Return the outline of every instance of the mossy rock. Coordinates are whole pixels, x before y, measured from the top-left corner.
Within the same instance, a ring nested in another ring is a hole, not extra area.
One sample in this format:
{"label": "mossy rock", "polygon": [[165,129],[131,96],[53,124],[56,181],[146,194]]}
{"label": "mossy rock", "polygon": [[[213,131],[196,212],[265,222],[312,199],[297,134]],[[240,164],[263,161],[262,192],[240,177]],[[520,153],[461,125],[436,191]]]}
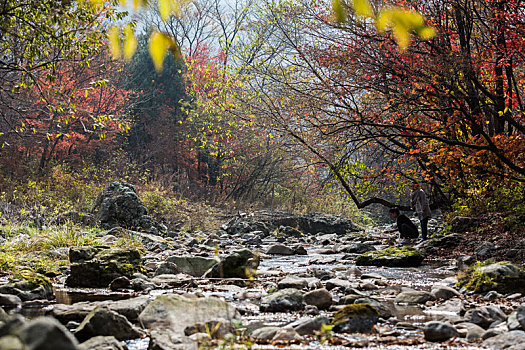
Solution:
{"label": "mossy rock", "polygon": [[500,293],[525,293],[525,271],[508,261],[494,262],[490,260],[485,262],[477,262],[458,274],[457,278],[458,280],[457,286],[476,293],[485,293],[489,291],[496,291]]}
{"label": "mossy rock", "polygon": [[123,276],[129,277],[137,272],[145,273],[140,254],[137,249],[128,249],[101,247],[71,247],[69,256],[71,262],[70,271],[70,275],[66,281],[66,285],[70,287],[107,287],[115,278]]}
{"label": "mossy rock", "polygon": [[377,322],[379,318],[379,311],[371,305],[367,303],[361,303],[355,304],[348,305],[335,313],[332,323],[334,332],[341,333],[354,333],[352,332],[370,333],[373,327]]}
{"label": "mossy rock", "polygon": [[375,266],[398,267],[415,267],[420,266],[424,258],[421,252],[411,247],[403,246],[405,247],[390,247],[382,250],[365,252],[356,259],[356,265],[365,266]]}

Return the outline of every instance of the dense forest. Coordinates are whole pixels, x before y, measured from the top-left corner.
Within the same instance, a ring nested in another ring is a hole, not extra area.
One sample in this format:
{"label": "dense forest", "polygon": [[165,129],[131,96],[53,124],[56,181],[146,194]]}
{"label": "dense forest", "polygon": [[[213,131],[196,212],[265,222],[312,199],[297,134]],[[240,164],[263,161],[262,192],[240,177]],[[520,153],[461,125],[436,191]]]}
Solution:
{"label": "dense forest", "polygon": [[[233,254],[230,249],[278,243],[267,250],[265,255],[301,256],[317,244],[326,250],[307,265],[338,265],[341,259],[363,266],[374,265],[347,254],[364,254],[394,245],[398,235],[388,209],[414,216],[414,185],[421,189],[432,212],[428,240],[401,252],[409,258],[388,267],[420,266],[421,261],[456,261],[459,272],[456,288],[464,295],[482,295],[491,292],[507,297],[525,289],[498,285],[502,272],[486,277],[479,271],[501,265],[517,281],[525,281],[525,273],[519,265],[525,261],[525,7],[523,0],[432,0],[428,1],[324,0],[160,0],[156,1],[42,0],[0,0],[0,283],[0,306],[17,302],[2,295],[19,295],[21,303],[57,298],[57,286],[106,288],[123,275],[130,282],[133,274],[177,275],[173,271],[195,277],[244,279],[242,287],[251,287],[261,256],[251,250]],[[329,288],[324,281],[341,278],[336,267],[326,279],[316,270],[317,283],[261,281],[254,293],[293,289],[323,290],[310,298],[330,298],[329,305],[317,308],[337,312],[318,325],[313,344],[357,346],[361,340],[334,337],[334,333],[369,332],[368,323],[388,318],[383,307],[364,300],[359,310],[332,309],[337,302],[359,290],[350,279],[362,276],[354,270]],[[118,259],[130,259],[130,271],[117,270],[109,280],[100,273],[74,270],[107,247],[137,252]],[[210,339],[195,338],[201,348],[251,346],[264,336],[214,337],[222,324],[205,325]],[[170,253],[207,257],[219,267],[188,273],[179,262],[166,260]],[[171,278],[158,282],[146,280],[111,290],[150,291],[145,285],[197,288],[198,282]],[[424,339],[431,342],[465,338],[468,332],[447,323],[453,330],[425,328]],[[172,349],[175,343],[139,332],[115,339],[150,339],[147,346],[127,342],[129,348]],[[12,292],[21,279],[42,285],[47,294],[33,297]],[[61,323],[82,321],[75,332],[75,344],[99,335],[81,319],[59,319]],[[280,329],[261,343],[306,343]],[[525,309],[520,307],[507,331],[518,331],[525,341]],[[505,308],[476,324],[489,332],[497,326],[488,320],[509,322]],[[156,329],[157,315],[147,315],[140,319],[143,329]],[[447,289],[416,305],[457,296]],[[276,307],[262,303],[260,312],[298,311],[304,309]],[[360,327],[339,319],[353,318],[340,310],[360,315]],[[392,338],[396,333],[388,323],[374,328]],[[48,349],[35,345],[16,332],[27,349]],[[235,255],[234,271],[224,277],[231,256]],[[342,254],[333,261],[323,262],[323,254]],[[420,345],[409,335],[401,345]],[[8,316],[0,313],[0,327],[6,327]],[[0,330],[0,350],[6,334],[16,334]],[[181,350],[197,345],[182,340]],[[242,317],[250,314],[249,306],[242,305]],[[147,252],[158,254],[148,265]],[[370,279],[382,280],[373,269]],[[502,341],[483,346],[496,349]],[[450,346],[466,346],[451,340]],[[89,252],[74,251],[89,246]],[[521,295],[507,300],[521,301]]]}

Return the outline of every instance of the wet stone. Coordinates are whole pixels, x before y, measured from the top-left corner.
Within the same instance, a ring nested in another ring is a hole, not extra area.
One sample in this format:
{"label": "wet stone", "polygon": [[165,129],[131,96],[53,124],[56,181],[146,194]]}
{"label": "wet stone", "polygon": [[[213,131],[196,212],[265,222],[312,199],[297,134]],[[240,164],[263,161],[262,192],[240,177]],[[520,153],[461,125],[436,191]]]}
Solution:
{"label": "wet stone", "polygon": [[267,327],[262,327],[253,331],[251,335],[251,337],[255,339],[256,341],[267,342],[271,341],[276,334],[276,333],[282,328],[273,326],[269,326]]}
{"label": "wet stone", "polygon": [[86,350],[127,350],[127,346],[112,336],[96,336],[82,343],[81,346]]}
{"label": "wet stone", "polygon": [[525,332],[520,330],[516,330],[508,332],[486,339],[483,343],[483,345],[489,348],[494,349],[504,349],[519,345],[525,343]]}
{"label": "wet stone", "polygon": [[98,307],[89,313],[76,330],[75,333],[75,337],[81,341],[84,341],[95,336],[113,336],[119,340],[132,339],[140,337],[140,332],[123,316],[114,311],[108,309],[104,307]]}
{"label": "wet stone", "polygon": [[22,302],[22,301],[18,296],[9,294],[0,294],[0,306],[9,308],[13,308],[19,306]]}
{"label": "wet stone", "polygon": [[454,297],[458,297],[460,294],[458,291],[453,288],[447,286],[443,286],[439,285],[441,286],[436,286],[432,288],[431,292],[435,297],[436,298],[446,300]]}
{"label": "wet stone", "polygon": [[287,289],[283,289],[262,298],[260,308],[261,312],[279,312],[292,311],[303,310],[305,305],[304,302],[303,293],[299,290],[291,288]]}
{"label": "wet stone", "polygon": [[427,323],[426,323],[423,329],[424,335],[426,340],[435,342],[439,342],[447,340],[454,337],[460,336],[455,327],[450,324],[450,323],[438,321],[432,321]]}
{"label": "wet stone", "polygon": [[467,311],[464,317],[466,321],[476,324],[486,329],[495,321],[506,321],[506,315],[502,312],[500,308],[496,306],[484,306]]}
{"label": "wet stone", "polygon": [[304,300],[307,305],[315,305],[319,309],[327,309],[331,306],[333,302],[331,293],[325,288],[321,288],[308,292],[304,294]]}
{"label": "wet stone", "polygon": [[427,302],[427,301],[431,301],[435,300],[434,295],[428,292],[422,291],[410,291],[406,292],[403,292],[397,295],[394,301],[399,304],[423,304]]}
{"label": "wet stone", "polygon": [[379,318],[379,312],[369,304],[354,304],[352,305],[348,305],[336,312],[332,321],[333,331],[337,333],[354,333],[352,332],[369,333],[372,331],[372,327],[376,324]]}
{"label": "wet stone", "polygon": [[308,280],[304,278],[301,278],[292,276],[288,276],[278,282],[278,288],[281,289],[291,288],[300,289],[307,288],[308,284]]}
{"label": "wet stone", "polygon": [[323,316],[319,316],[321,317],[301,319],[294,322],[288,325],[288,327],[292,327],[299,335],[311,335],[316,332],[321,330],[323,325],[329,325],[330,321],[327,317]]}
{"label": "wet stone", "polygon": [[275,245],[270,246],[266,252],[266,254],[279,255],[293,255],[295,254],[293,249],[287,246],[279,244]]}

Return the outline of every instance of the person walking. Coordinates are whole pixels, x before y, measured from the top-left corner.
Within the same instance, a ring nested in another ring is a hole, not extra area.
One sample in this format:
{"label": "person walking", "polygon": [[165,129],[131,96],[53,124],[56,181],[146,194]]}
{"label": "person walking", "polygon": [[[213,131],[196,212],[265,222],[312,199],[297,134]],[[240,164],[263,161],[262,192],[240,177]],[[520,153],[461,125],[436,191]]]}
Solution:
{"label": "person walking", "polygon": [[421,227],[421,240],[426,240],[428,231],[428,221],[431,216],[431,212],[428,200],[426,195],[424,191],[417,182],[414,182],[412,186],[413,190],[411,194],[411,205],[412,209],[416,212],[420,221]]}

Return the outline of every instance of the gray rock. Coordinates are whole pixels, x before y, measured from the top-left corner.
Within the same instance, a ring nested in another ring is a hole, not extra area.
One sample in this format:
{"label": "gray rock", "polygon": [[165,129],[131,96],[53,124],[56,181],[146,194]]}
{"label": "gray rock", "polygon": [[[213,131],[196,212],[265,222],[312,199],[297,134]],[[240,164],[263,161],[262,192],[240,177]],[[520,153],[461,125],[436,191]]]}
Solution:
{"label": "gray rock", "polygon": [[168,287],[174,288],[178,288],[191,285],[193,284],[194,278],[190,276],[183,274],[179,274],[175,275],[171,274],[165,274],[163,275],[159,275],[152,278],[151,282],[158,286],[165,288]]}
{"label": "gray rock", "polygon": [[339,288],[344,290],[344,289],[353,287],[352,286],[352,284],[347,280],[340,279],[338,278],[333,278],[335,279],[330,279],[325,281],[325,287],[327,290],[331,290],[335,288]]}
{"label": "gray rock", "polygon": [[48,317],[42,317],[31,321],[22,326],[16,333],[20,340],[25,345],[27,350],[80,350],[79,345],[77,341],[69,331],[55,319]]}
{"label": "gray rock", "polygon": [[356,265],[361,266],[375,266],[398,267],[415,267],[420,266],[424,258],[421,252],[413,248],[404,246],[404,247],[396,248],[392,247],[376,251],[370,251],[359,256],[356,260]]}
{"label": "gray rock", "polygon": [[90,312],[75,331],[75,337],[81,341],[85,341],[96,336],[114,336],[116,339],[121,340],[132,339],[140,337],[140,332],[123,316],[114,311],[99,306]]}
{"label": "gray rock", "polygon": [[131,282],[128,277],[122,276],[118,277],[112,281],[109,285],[109,289],[113,291],[117,291],[123,289],[129,289],[132,287]]}
{"label": "gray rock", "polygon": [[516,316],[517,320],[520,324],[522,329],[525,330],[525,305],[522,305],[518,307],[516,311]]}
{"label": "gray rock", "polygon": [[369,304],[354,304],[352,305],[348,305],[335,313],[332,322],[334,332],[339,333],[354,333],[352,332],[370,333],[373,327],[377,322],[379,318],[379,312]]}
{"label": "gray rock", "polygon": [[27,349],[18,337],[13,335],[8,335],[0,337],[0,349],[5,350],[19,350],[23,349],[23,350]]}
{"label": "gray rock", "polygon": [[142,229],[151,233],[165,232],[167,227],[154,221],[151,217],[147,215],[147,210],[145,206],[137,195],[134,185],[123,182],[113,182],[101,192],[96,201],[93,211],[96,219],[103,228],[110,229],[117,226]]}
{"label": "gray rock", "polygon": [[378,312],[380,317],[384,319],[387,319],[393,316],[394,316],[394,312],[388,307],[384,304],[374,299],[366,297],[362,297],[355,300],[354,299],[354,304],[361,304],[365,303],[370,305],[375,308]]}
{"label": "gray rock", "polygon": [[215,257],[211,258],[194,256],[171,256],[166,259],[167,262],[175,263],[182,272],[190,275],[196,277],[201,277],[207,271],[221,260]]}
{"label": "gray rock", "polygon": [[458,298],[454,298],[445,301],[444,303],[440,303],[431,307],[427,312],[429,313],[440,314],[460,315],[464,314],[465,310],[464,302]]}
{"label": "gray rock", "polygon": [[101,247],[70,247],[69,258],[71,263],[69,276],[66,280],[66,285],[72,287],[95,287],[106,288],[116,278],[123,276],[130,278],[133,273],[144,271],[140,254],[137,249],[128,249]]}
{"label": "gray rock", "polygon": [[[44,276],[35,272],[30,280],[23,279],[8,283],[0,286],[0,294],[12,295],[17,297],[24,302],[28,301],[52,299],[54,296],[51,282]],[[12,297],[10,302],[15,302],[18,300]]]}
{"label": "gray rock", "polygon": [[278,282],[278,288],[281,289],[291,288],[300,289],[307,288],[308,284],[308,280],[307,279],[293,276],[288,276]]}
{"label": "gray rock", "polygon": [[231,320],[240,318],[240,316],[234,307],[222,300],[215,297],[203,298],[175,295],[160,295],[153,301],[149,303],[139,316],[139,321],[145,328],[161,330],[171,330],[174,334],[183,336],[185,328],[196,324],[220,319]]}
{"label": "gray rock", "polygon": [[517,318],[517,312],[515,311],[511,313],[510,313],[507,318],[506,321],[507,326],[509,330],[523,330]]}
{"label": "gray rock", "polygon": [[435,300],[434,295],[428,292],[422,291],[410,291],[404,292],[398,294],[395,299],[395,302],[401,304],[423,304],[427,302],[427,301],[431,301]]}
{"label": "gray rock", "polygon": [[154,275],[156,276],[164,274],[177,274],[181,272],[177,265],[171,262],[167,261],[165,261],[159,265],[155,271]]}
{"label": "gray rock", "polygon": [[300,335],[312,335],[316,332],[321,330],[323,325],[329,325],[330,321],[327,317],[323,316],[318,317],[314,318],[301,319],[292,323],[287,326],[292,328]]}
{"label": "gray rock", "polygon": [[0,306],[4,307],[13,308],[19,306],[22,302],[22,301],[18,296],[9,294],[0,294]]}
{"label": "gray rock", "polygon": [[451,231],[457,233],[463,233],[469,231],[475,230],[478,226],[478,220],[474,218],[461,216],[457,216],[452,219],[451,224]]}
{"label": "gray rock", "polygon": [[426,323],[423,329],[424,335],[426,340],[436,342],[444,341],[454,337],[460,336],[455,327],[450,324],[450,323],[438,321],[431,321]]}
{"label": "gray rock", "polygon": [[432,288],[431,292],[436,298],[440,299],[447,300],[451,298],[460,296],[459,292],[453,288],[447,286],[439,285]]}
{"label": "gray rock", "polygon": [[272,340],[273,338],[281,328],[279,327],[271,326],[267,326],[269,327],[262,327],[257,329],[252,332],[251,337],[255,339],[256,341],[261,342],[268,342]]}
{"label": "gray rock", "polygon": [[185,328],[184,333],[187,337],[197,333],[204,333],[208,334],[211,338],[216,339],[222,339],[228,333],[232,334],[236,331],[231,321],[222,319],[216,320],[199,323],[193,325]]}
{"label": "gray rock", "polygon": [[266,254],[275,255],[293,255],[295,254],[293,249],[287,246],[281,244],[278,244],[270,246],[266,252]]}
{"label": "gray rock", "polygon": [[514,346],[518,346],[521,344],[525,343],[525,332],[520,330],[516,330],[505,333],[486,339],[483,343],[483,345],[491,349],[508,349]]}
{"label": "gray rock", "polygon": [[304,296],[304,302],[308,305],[315,305],[319,309],[328,309],[332,305],[333,301],[331,293],[325,288],[321,288],[305,293]]}
{"label": "gray rock", "polygon": [[377,249],[372,244],[366,243],[356,243],[349,246],[344,247],[344,248],[340,250],[345,253],[358,254],[362,254],[371,251],[376,251]]}
{"label": "gray rock", "polygon": [[262,298],[260,306],[261,311],[266,312],[281,312],[303,310],[305,305],[304,302],[303,293],[299,290],[290,288],[288,289],[283,289]]}
{"label": "gray rock", "polygon": [[459,333],[464,335],[467,341],[473,341],[482,338],[482,337],[485,332],[485,330],[481,327],[475,324],[467,322],[460,322],[462,323],[455,324],[455,326]]}
{"label": "gray rock", "polygon": [[131,288],[135,291],[146,291],[150,290],[155,289],[156,285],[152,282],[146,279],[142,278],[135,278],[131,280]]}
{"label": "gray rock", "polygon": [[490,291],[482,298],[485,300],[489,301],[493,301],[503,297],[503,295],[495,291]]}
{"label": "gray rock", "polygon": [[170,330],[161,330],[153,329],[150,334],[150,340],[148,350],[198,350],[198,344],[177,332],[174,332]]}
{"label": "gray rock", "polygon": [[272,341],[291,342],[297,341],[301,339],[300,335],[292,328],[285,327],[278,330],[272,339]]}
{"label": "gray rock", "polygon": [[113,336],[96,336],[82,343],[81,347],[86,350],[128,350],[127,346],[123,343],[119,341]]}
{"label": "gray rock", "polygon": [[478,325],[485,329],[487,329],[493,322],[498,321],[506,321],[506,315],[502,312],[500,308],[496,306],[483,306],[485,307],[480,307],[467,311],[464,318],[467,322],[470,322]]}
{"label": "gray rock", "polygon": [[224,258],[204,274],[204,278],[243,278],[243,279],[255,277],[257,269],[259,265],[260,259],[259,255],[248,249],[242,249],[234,252]]}

